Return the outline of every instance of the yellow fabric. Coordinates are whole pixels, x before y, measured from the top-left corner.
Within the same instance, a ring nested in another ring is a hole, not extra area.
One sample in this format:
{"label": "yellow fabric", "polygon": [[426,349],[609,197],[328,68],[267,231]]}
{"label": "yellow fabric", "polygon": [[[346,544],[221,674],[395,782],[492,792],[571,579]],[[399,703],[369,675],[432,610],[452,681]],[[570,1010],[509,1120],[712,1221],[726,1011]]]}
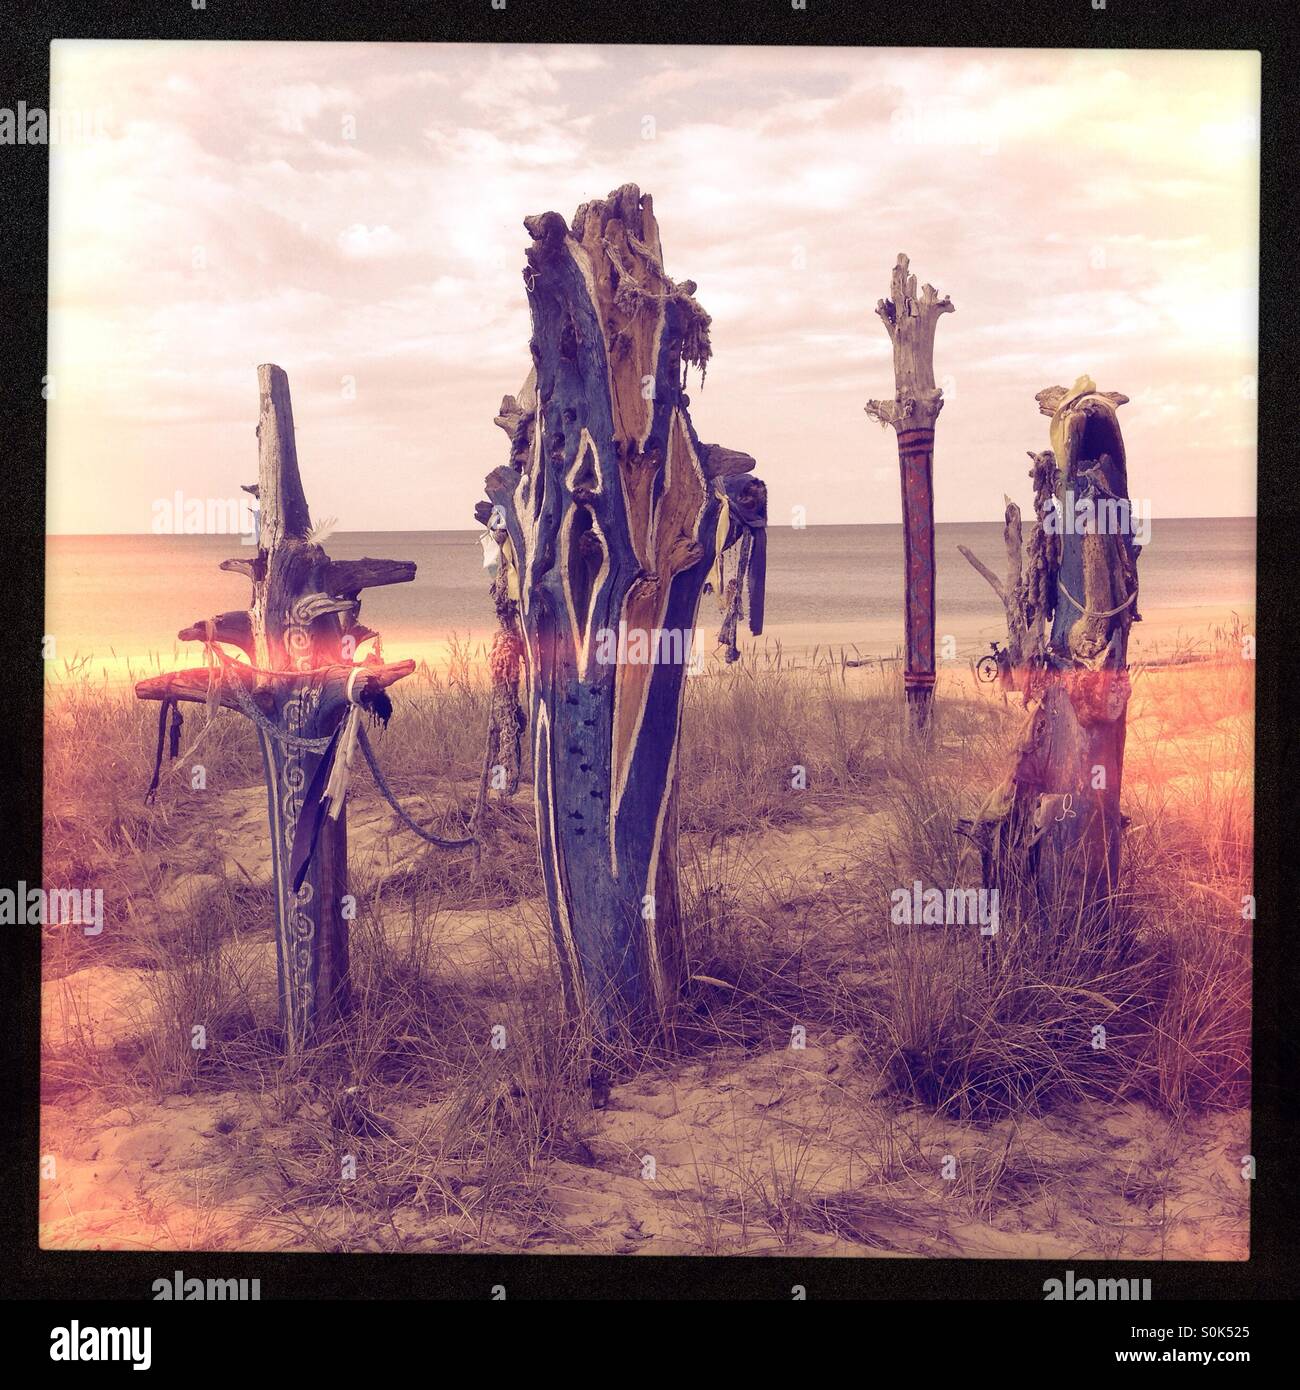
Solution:
{"label": "yellow fabric", "polygon": [[337,821],[344,806],[361,713],[361,706],[353,703],[347,715],[323,798],[328,804],[328,816]]}
{"label": "yellow fabric", "polygon": [[723,572],[723,552],[730,526],[730,509],[729,500],[725,494],[720,494],[720,505],[715,538],[715,551],[713,565],[707,580],[716,595],[720,609],[725,607],[722,578]]}

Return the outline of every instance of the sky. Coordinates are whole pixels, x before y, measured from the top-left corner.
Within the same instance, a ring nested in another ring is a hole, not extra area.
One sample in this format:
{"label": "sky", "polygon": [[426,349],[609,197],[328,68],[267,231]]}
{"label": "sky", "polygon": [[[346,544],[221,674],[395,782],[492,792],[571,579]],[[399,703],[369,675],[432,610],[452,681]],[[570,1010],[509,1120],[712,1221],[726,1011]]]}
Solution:
{"label": "sky", "polygon": [[262,44],[56,41],[50,105],[70,135],[51,146],[48,528],[52,533],[150,532],[165,498],[229,499],[256,476],[257,364],[277,362],[290,378],[302,475],[313,514],[349,531],[471,528],[484,476],[507,459],[508,441],[491,419],[527,375],[530,326],[522,279],[526,214],[563,213],[628,181],[653,194],[669,276],[693,280],[714,324],[707,382],[688,388],[699,438],[752,453],[768,486],[771,524],[892,523],[901,517],[895,437],[864,415],[865,401],[894,394],[889,340],[875,312],[899,252],[956,307],[938,326],[934,369],[946,395],[934,449],[938,521],[1001,520],[1003,493],[1028,504],[1027,451],[1049,446],[1034,393],[1090,373],[1100,389],[1121,391],[1131,491],[1158,517],[1254,514],[1258,272],[1259,56],[1248,52]]}

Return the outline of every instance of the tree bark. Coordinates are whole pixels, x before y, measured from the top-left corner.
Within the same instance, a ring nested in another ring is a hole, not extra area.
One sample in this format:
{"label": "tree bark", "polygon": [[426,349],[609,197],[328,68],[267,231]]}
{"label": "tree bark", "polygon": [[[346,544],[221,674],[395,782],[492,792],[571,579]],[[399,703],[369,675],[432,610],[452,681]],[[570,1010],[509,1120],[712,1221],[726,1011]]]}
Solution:
{"label": "tree bark", "polygon": [[1005,579],[1000,581],[967,546],[959,545],[957,549],[989,584],[1003,605],[1007,628],[1008,688],[1021,692],[1027,706],[1035,674],[1044,667],[1047,618],[1054,612],[1056,573],[1059,563],[1059,538],[1043,529],[1043,520],[1054,503],[1057,469],[1053,453],[1049,450],[1038,454],[1030,453],[1035,507],[1027,548],[1024,542],[1020,507],[1004,495],[1004,545],[1006,557]]}
{"label": "tree bark", "polygon": [[[485,482],[506,581],[516,605],[530,712],[537,834],[543,879],[569,1008],[589,1019],[598,1042],[598,1072],[631,1044],[669,1025],[687,967],[677,879],[677,764],[683,688],[701,595],[720,546],[763,532],[767,496],[748,455],[700,444],[691,423],[683,373],[692,364],[703,372],[709,356],[709,319],[694,298],[695,285],[667,277],[650,196],[627,185],[580,208],[569,227],[555,211],[524,220],[531,237],[524,276],[531,312],[533,370],[518,397],[506,396],[496,422],[511,438],[510,460]],[[752,629],[761,631],[761,576],[749,609]]]}
{"label": "tree bark", "polygon": [[960,826],[981,844],[986,883],[1012,891],[1029,881],[1041,907],[1109,920],[1119,882],[1123,818],[1120,809],[1128,695],[1127,642],[1131,623],[1138,620],[1136,561],[1141,548],[1134,543],[1125,451],[1116,411],[1128,397],[1099,391],[1085,376],[1072,388],[1052,387],[1037,396],[1041,412],[1051,417],[1051,453],[1033,456],[1038,521],[1030,540],[1028,574],[1018,591],[1019,619],[1027,634],[1022,647],[1027,669],[1026,698],[1039,701],[1022,734],[1011,775],[990,797],[976,820]]}
{"label": "tree bark", "polygon": [[939,317],[955,309],[947,295],[942,300],[928,283],[918,299],[916,277],[908,274],[909,258],[900,253],[892,274],[890,299],[878,301],[877,310],[892,344],[896,391],[893,400],[870,400],[865,408],[869,416],[895,429],[900,462],[905,560],[905,691],[910,727],[919,732],[927,727],[935,680],[935,569],[933,499],[933,447],[935,423],[943,404],[942,391],[935,384],[933,366],[934,337]]}
{"label": "tree bark", "polygon": [[[335,563],[311,537],[311,520],[299,473],[288,379],[279,366],[259,366],[259,482],[248,490],[258,496],[259,546],[255,558],[223,562],[221,568],[246,574],[253,583],[250,607],[196,623],[180,631],[180,639],[238,645],[250,664],[226,664],[151,678],[136,684],[138,698],[217,702],[255,717],[267,788],[276,908],[276,935],[281,1027],[288,1052],[300,1048],[349,1007],[347,926],[343,913],[346,893],[346,810],[324,816],[317,801],[323,761],[333,757],[335,744],[323,751],[295,747],[294,740],[332,738],[354,706],[385,719],[391,709],[383,690],[414,670],[414,662],[354,664],[355,647],[371,633],[356,622],[361,587],[413,579],[414,563],[369,560]],[[291,880],[290,862],[301,829],[314,835],[314,848],[297,888]]]}

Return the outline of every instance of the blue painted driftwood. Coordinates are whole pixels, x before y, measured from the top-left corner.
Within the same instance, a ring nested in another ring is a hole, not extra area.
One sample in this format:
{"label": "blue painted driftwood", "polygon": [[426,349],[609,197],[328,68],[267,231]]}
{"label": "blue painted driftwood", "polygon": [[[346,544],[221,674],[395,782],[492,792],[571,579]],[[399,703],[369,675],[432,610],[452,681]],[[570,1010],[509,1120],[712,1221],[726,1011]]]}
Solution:
{"label": "blue painted driftwood", "polygon": [[[137,697],[167,702],[178,719],[177,702],[196,702],[238,710],[253,721],[262,752],[267,789],[275,897],[280,1023],[288,1053],[314,1039],[329,1022],[348,1009],[348,938],[345,917],[347,824],[341,795],[334,815],[324,814],[320,794],[338,748],[340,727],[353,708],[385,718],[391,708],[384,690],[414,670],[414,661],[355,663],[355,648],[375,634],[358,622],[361,588],[412,580],[416,568],[413,562],[380,560],[332,561],[315,539],[298,468],[288,377],[278,366],[259,366],[259,483],[246,489],[258,498],[258,548],[250,557],[223,561],[221,569],[243,574],[253,582],[249,608],[220,614],[181,630],[180,640],[205,642],[211,665],[139,681]],[[246,660],[238,662],[223,651],[225,644],[239,648]]]}
{"label": "blue painted driftwood", "polygon": [[[667,278],[651,197],[628,185],[581,207],[570,225],[555,211],[525,219],[531,237],[524,277],[531,313],[533,370],[519,397],[506,396],[496,422],[511,436],[510,462],[491,473],[477,514],[501,544],[498,609],[517,629],[527,684],[537,833],[543,880],[569,1008],[590,1021],[600,1057],[614,1064],[623,1047],[668,1026],[687,971],[676,868],[678,754],[683,692],[701,594],[710,575],[726,607],[722,640],[734,655],[734,619],[747,601],[751,630],[761,632],[766,493],[748,454],[700,443],[690,420],[684,372],[709,360],[709,319],[694,298],[695,284]],[[720,550],[738,543],[738,571],[724,584],[715,569]]]}

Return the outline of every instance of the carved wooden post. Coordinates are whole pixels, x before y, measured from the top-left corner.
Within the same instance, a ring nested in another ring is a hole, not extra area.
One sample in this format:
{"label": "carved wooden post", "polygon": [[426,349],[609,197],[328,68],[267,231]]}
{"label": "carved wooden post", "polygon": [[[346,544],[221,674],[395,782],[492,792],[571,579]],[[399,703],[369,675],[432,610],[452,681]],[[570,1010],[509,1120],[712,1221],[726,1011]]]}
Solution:
{"label": "carved wooden post", "polygon": [[1048,648],[1053,675],[1042,702],[1046,720],[1044,775],[1046,792],[1062,799],[1055,816],[1040,815],[1039,879],[1052,894],[1077,885],[1084,902],[1094,903],[1117,889],[1121,844],[1120,801],[1128,698],[1127,639],[1136,611],[1138,584],[1125,451],[1116,411],[1128,397],[1097,391],[1091,379],[1083,376],[1070,389],[1055,386],[1037,394],[1041,413],[1051,416],[1050,436],[1059,476],[1057,496],[1060,538],[1054,619]]}
{"label": "carved wooden post", "polygon": [[[529,697],[537,830],[543,879],[570,1008],[591,1018],[602,1058],[613,1063],[624,1040],[642,1038],[670,1020],[685,968],[676,871],[676,777],[683,688],[701,594],[720,547],[748,538],[751,627],[761,630],[761,533],[765,520],[765,490],[748,455],[699,443],[688,413],[683,370],[707,363],[709,319],[694,298],[695,285],[667,278],[650,197],[629,184],[579,209],[570,227],[555,211],[524,220],[531,237],[524,277],[531,310],[533,372],[518,398],[506,397],[497,421],[511,437],[511,462],[490,474],[478,513],[501,542],[501,562],[510,597],[516,599]],[[736,577],[725,588],[733,599],[742,586]]]}
{"label": "carved wooden post", "polygon": [[910,726],[919,731],[926,728],[935,678],[935,570],[932,465],[935,422],[943,404],[942,391],[934,384],[933,343],[939,316],[955,310],[948,296],[939,299],[932,285],[923,286],[920,300],[916,296],[916,277],[908,275],[909,258],[901,253],[893,270],[890,299],[879,301],[876,309],[892,342],[896,392],[893,400],[870,400],[865,407],[867,415],[896,430],[901,478],[905,562],[905,688]]}
{"label": "carved wooden post", "polygon": [[[288,381],[279,366],[260,365],[259,483],[246,489],[258,498],[258,548],[254,557],[223,561],[221,569],[245,574],[253,583],[249,609],[224,613],[180,631],[181,640],[204,641],[213,665],[146,679],[135,686],[138,698],[220,704],[252,718],[261,747],[267,786],[276,910],[280,1018],[287,1052],[297,1049],[348,1006],[348,945],[343,900],[346,894],[346,815],[341,797],[326,815],[320,801],[325,775],[333,769],[339,727],[353,707],[385,719],[392,709],[383,690],[414,670],[414,661],[353,663],[356,646],[375,634],[357,622],[361,588],[412,580],[416,568],[413,562],[366,559],[353,562],[332,562],[315,539],[299,473]],[[237,645],[248,660],[240,663],[221,650],[219,644]]]}
{"label": "carved wooden post", "polygon": [[976,820],[959,825],[981,845],[987,882],[1005,884],[1029,877],[1042,903],[1108,917],[1119,876],[1122,824],[1120,804],[1128,695],[1127,646],[1129,627],[1137,619],[1137,555],[1125,452],[1116,410],[1129,399],[1120,393],[1099,392],[1090,378],[1081,377],[1072,388],[1052,387],[1037,394],[1041,412],[1051,417],[1051,454],[1032,456],[1039,518],[1031,539],[1027,581],[1021,586],[1021,622],[1030,633],[1050,621],[1051,634],[1038,652],[1028,645],[1027,697],[1041,700],[1025,728],[1010,777],[989,798]]}

